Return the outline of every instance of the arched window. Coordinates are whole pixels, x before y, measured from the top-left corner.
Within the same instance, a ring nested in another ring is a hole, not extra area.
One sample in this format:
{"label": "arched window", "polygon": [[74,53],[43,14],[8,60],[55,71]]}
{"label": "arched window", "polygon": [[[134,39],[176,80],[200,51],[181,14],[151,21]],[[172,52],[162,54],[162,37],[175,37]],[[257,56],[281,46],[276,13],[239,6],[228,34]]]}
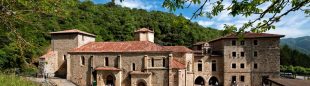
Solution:
{"label": "arched window", "polygon": [[211,66],[212,70],[212,71],[216,71],[217,67],[216,69],[216,60],[212,60],[212,66],[211,64],[212,68]]}
{"label": "arched window", "polygon": [[163,67],[167,66],[166,65],[166,62],[164,57],[163,59]]}
{"label": "arched window", "polygon": [[105,66],[109,66],[109,61],[108,57],[105,57]]}
{"label": "arched window", "polygon": [[81,56],[80,59],[80,63],[81,65],[85,65],[85,60],[84,56]]}
{"label": "arched window", "polygon": [[202,71],[202,61],[200,59],[198,62],[198,71]]}
{"label": "arched window", "polygon": [[187,71],[190,71],[190,62],[187,62]]}
{"label": "arched window", "polygon": [[151,63],[152,67],[154,67],[154,58],[152,58]]}
{"label": "arched window", "polygon": [[135,71],[135,63],[132,63],[132,70]]}

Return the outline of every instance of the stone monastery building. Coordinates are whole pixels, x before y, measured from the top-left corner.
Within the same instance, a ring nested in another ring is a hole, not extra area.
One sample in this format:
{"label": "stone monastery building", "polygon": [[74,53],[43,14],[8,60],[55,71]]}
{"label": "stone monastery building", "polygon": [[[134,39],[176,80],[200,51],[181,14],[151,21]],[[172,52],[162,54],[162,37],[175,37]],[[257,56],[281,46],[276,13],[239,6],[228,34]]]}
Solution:
{"label": "stone monastery building", "polygon": [[235,85],[242,86],[261,86],[269,83],[265,82],[267,78],[277,78],[280,74],[280,58],[279,39],[285,35],[281,35],[260,33],[244,33],[244,40],[239,40],[235,34],[231,34],[208,42],[199,42],[193,45],[192,50],[184,46],[162,46],[154,43],[154,32],[146,28],[142,28],[135,31],[135,41],[111,42],[95,42],[95,35],[78,30],[75,29],[55,32],[51,32],[51,50],[40,58],[40,67],[42,75],[50,77],[54,76],[63,77],[77,85],[82,86],[90,86],[95,83],[99,86],[206,86],[210,85],[229,86]]}

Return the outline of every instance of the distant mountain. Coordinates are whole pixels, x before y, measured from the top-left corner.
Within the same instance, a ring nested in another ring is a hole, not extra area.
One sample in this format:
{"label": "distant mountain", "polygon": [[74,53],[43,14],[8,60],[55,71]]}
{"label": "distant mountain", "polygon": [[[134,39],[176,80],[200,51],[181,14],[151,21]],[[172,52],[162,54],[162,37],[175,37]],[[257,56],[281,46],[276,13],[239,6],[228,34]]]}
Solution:
{"label": "distant mountain", "polygon": [[280,45],[281,43],[282,47],[284,45],[288,45],[290,48],[295,49],[299,51],[308,55],[310,55],[310,36],[305,36],[303,37],[293,38],[289,38],[281,39]]}

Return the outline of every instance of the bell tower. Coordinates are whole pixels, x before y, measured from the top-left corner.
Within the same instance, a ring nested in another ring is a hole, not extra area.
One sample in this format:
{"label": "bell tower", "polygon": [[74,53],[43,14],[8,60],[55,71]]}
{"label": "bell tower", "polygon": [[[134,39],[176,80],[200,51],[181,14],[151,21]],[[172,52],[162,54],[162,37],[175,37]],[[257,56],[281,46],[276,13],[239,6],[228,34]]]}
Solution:
{"label": "bell tower", "polygon": [[135,31],[135,41],[147,41],[154,42],[154,31],[151,30],[146,28],[142,28]]}

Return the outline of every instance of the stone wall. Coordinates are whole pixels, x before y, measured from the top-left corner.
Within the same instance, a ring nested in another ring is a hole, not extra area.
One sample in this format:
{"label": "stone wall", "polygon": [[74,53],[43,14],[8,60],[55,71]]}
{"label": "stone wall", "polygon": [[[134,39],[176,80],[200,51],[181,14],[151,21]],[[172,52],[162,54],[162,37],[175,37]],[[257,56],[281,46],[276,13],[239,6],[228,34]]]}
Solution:
{"label": "stone wall", "polygon": [[[210,78],[212,77],[216,77],[218,80],[219,85],[222,85],[223,83],[223,57],[213,57],[206,55],[207,56],[199,57],[195,57],[194,64],[194,78],[193,78],[194,80],[198,77],[200,76],[201,77],[205,80],[205,85],[208,85],[209,81]],[[216,71],[212,71],[212,61],[216,61]],[[198,66],[199,60],[202,61],[202,71],[198,71]]]}
{"label": "stone wall", "polygon": [[95,38],[90,36],[74,33],[76,34],[52,34],[52,41],[51,39],[52,49],[53,51],[57,51],[58,53],[58,57],[57,55],[58,61],[57,60],[58,67],[57,76],[64,77],[66,77],[67,69],[66,59],[69,58],[69,54],[67,52],[74,48],[81,46],[90,42],[94,42],[95,40]]}
{"label": "stone wall", "polygon": [[[226,85],[230,85],[228,84],[232,82],[230,80],[232,76],[236,76],[237,78],[237,83],[241,84],[242,85],[259,85],[256,83],[262,83],[258,81],[254,81],[256,82],[254,83],[249,82],[256,79],[249,78],[254,77],[253,72],[258,73],[256,74],[273,73],[279,73],[280,71],[280,59],[279,42],[279,38],[257,38],[255,39],[245,39],[245,45],[240,45],[240,41],[237,40],[239,39],[227,39],[223,40],[224,44],[224,84]],[[238,82],[240,75],[245,76],[245,77],[247,81],[243,82]],[[235,46],[232,45],[232,40],[235,40],[237,45]],[[258,45],[253,44],[254,40],[258,40]],[[232,56],[232,52],[236,52],[236,57]],[[236,68],[232,68],[232,64],[236,64]],[[244,64],[244,68],[240,68],[241,64]],[[241,56],[241,52],[244,52],[244,56]],[[254,56],[254,52],[257,52],[257,56]],[[257,68],[254,68],[254,64],[257,64]]]}

